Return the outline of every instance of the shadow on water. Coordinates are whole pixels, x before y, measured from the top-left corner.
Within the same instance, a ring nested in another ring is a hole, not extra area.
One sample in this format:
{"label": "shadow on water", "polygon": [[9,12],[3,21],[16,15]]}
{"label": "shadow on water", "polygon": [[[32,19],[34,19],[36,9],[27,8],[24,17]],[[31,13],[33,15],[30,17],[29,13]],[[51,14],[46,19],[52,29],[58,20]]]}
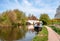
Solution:
{"label": "shadow on water", "polygon": [[35,32],[33,32],[26,29],[29,27],[25,26],[18,26],[20,27],[16,27],[12,29],[11,27],[5,28],[6,27],[0,28],[0,41],[31,41],[35,35]]}

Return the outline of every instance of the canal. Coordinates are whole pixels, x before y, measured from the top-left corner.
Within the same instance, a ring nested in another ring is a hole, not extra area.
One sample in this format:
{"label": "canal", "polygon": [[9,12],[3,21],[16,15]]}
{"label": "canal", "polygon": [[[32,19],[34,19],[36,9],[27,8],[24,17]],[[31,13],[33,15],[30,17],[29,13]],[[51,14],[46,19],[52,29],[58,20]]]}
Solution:
{"label": "canal", "polygon": [[[11,27],[9,30],[4,28],[3,31],[1,28],[0,33],[0,41],[33,41],[31,40],[35,37],[36,33],[33,29],[34,29],[33,25],[29,25],[25,27],[14,28],[11,33]],[[27,31],[26,29],[27,27]]]}

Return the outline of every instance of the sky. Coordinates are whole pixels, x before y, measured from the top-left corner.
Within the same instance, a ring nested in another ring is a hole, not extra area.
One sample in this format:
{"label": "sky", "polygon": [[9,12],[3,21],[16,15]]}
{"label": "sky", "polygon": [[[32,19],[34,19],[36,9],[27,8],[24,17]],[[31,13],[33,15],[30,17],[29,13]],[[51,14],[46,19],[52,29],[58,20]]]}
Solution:
{"label": "sky", "polygon": [[11,10],[18,9],[22,11],[27,15],[32,14],[36,16],[38,19],[40,15],[41,14],[45,13],[48,14],[51,19],[54,18],[55,13],[56,15],[56,10],[60,4],[60,0],[0,0],[0,13],[5,12],[3,11]]}

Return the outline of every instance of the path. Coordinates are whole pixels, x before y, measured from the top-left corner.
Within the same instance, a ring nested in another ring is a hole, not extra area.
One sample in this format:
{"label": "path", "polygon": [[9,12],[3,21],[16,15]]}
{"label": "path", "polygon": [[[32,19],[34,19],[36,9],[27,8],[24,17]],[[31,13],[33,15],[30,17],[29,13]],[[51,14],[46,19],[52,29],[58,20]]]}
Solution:
{"label": "path", "polygon": [[60,41],[59,39],[59,35],[50,28],[51,27],[45,26],[47,28],[48,32],[48,41]]}

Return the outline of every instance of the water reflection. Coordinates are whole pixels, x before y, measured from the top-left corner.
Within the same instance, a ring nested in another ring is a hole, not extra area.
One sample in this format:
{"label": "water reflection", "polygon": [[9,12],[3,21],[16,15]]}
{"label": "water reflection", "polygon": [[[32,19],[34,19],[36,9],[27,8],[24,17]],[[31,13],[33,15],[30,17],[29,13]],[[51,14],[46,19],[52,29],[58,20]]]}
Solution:
{"label": "water reflection", "polygon": [[[32,32],[34,30],[32,29],[28,29],[27,31],[27,27],[30,28],[28,27],[32,27],[30,26],[20,26],[12,29],[11,27],[6,28],[2,27],[4,28],[0,28],[0,41],[28,41],[26,40],[31,41],[34,36],[35,36],[35,32]],[[32,30],[31,32],[30,30],[31,30]]]}
{"label": "water reflection", "polygon": [[11,27],[5,28],[4,27],[0,29],[0,37],[1,41],[11,41],[20,39],[25,36],[26,31],[27,31],[25,26],[20,27],[22,28],[16,27],[12,29]]}
{"label": "water reflection", "polygon": [[31,40],[35,37],[36,33],[35,35],[36,31],[35,33],[33,25],[28,25],[27,28],[28,26],[28,31],[25,36],[25,37],[17,41],[33,41]]}

